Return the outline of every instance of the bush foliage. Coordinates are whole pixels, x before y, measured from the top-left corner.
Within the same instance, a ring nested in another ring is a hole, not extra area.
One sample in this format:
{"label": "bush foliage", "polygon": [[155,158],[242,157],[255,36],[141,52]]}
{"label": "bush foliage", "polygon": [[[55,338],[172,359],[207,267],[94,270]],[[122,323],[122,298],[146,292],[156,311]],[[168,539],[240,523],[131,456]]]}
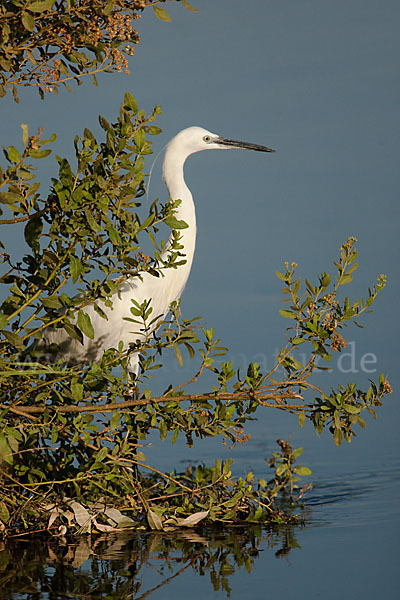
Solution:
{"label": "bush foliage", "polygon": [[[182,320],[178,305],[172,306],[171,317],[158,332],[125,351],[120,348],[105,349],[101,363],[66,367],[61,355],[54,355],[54,364],[33,360],[32,341],[39,339],[45,327],[62,327],[73,338],[95,335],[85,308],[91,302],[101,312],[120,282],[145,270],[158,277],[163,269],[175,268],[185,260],[174,215],[177,202],[153,203],[144,218],[139,215],[140,200],[145,190],[144,157],[151,152],[151,137],[160,131],[154,124],[159,108],[146,115],[128,92],[113,125],[100,116],[105,138],[99,142],[88,128],[75,141],[76,164],[57,156],[58,172],[47,196],[42,195],[34,170],[35,161],[48,157],[54,137],[44,141],[40,133],[31,136],[24,125],[22,150],[10,145],[3,150],[8,166],[1,172],[0,199],[8,217],[1,222],[11,228],[23,222],[26,252],[21,262],[15,262],[3,246],[2,261],[6,270],[0,281],[10,290],[1,306],[0,387],[2,476],[5,495],[1,505],[4,527],[61,526],[71,520],[84,531],[142,525],[144,517],[152,529],[191,526],[204,519],[227,522],[252,521],[280,522],[288,517],[274,500],[286,489],[291,499],[300,476],[310,474],[308,469],[294,464],[302,449],[293,451],[286,443],[271,461],[273,477],[257,480],[251,472],[245,479],[232,477],[231,461],[188,469],[184,474],[162,473],[146,461],[142,446],[153,429],[173,443],[181,432],[191,446],[194,439],[220,436],[234,444],[246,441],[245,425],[261,407],[273,407],[297,415],[301,426],[308,418],[319,433],[327,426],[337,444],[351,440],[357,425],[365,426],[361,413],[372,412],[390,388],[383,375],[364,392],[352,384],[326,394],[311,381],[319,360],[327,361],[346,345],[341,328],[369,310],[386,281],[381,276],[365,300],[338,299],[339,288],[350,282],[356,266],[355,238],[342,245],[334,278],[323,272],[315,284],[295,277],[295,265],[286,263],[284,272],[279,274],[287,307],[279,312],[291,322],[287,342],[269,373],[262,373],[257,364],[250,364],[244,378],[229,361],[217,366],[216,359],[226,352],[211,330],[200,330],[196,321]],[[155,398],[141,386],[167,347],[182,359],[181,349],[201,356],[201,364],[191,381],[168,388],[162,396]],[[211,391],[194,395],[183,390],[206,371],[214,373],[216,381]],[[138,381],[128,380],[124,370],[128,354],[141,352],[141,370]],[[175,232],[168,263],[159,258],[164,244],[159,228]],[[132,306],[132,315],[146,326],[150,306]],[[141,238],[150,239],[154,256],[143,255]],[[299,362],[299,347],[308,349],[308,360]],[[77,287],[81,294],[73,296],[70,290]]]}
{"label": "bush foliage", "polygon": [[[49,92],[58,93],[60,86],[70,89],[67,84],[75,81],[79,86],[87,75],[92,76],[94,84],[97,85],[96,75],[101,72],[124,72],[128,74],[128,57],[134,55],[135,47],[140,41],[139,33],[134,27],[134,22],[138,20],[146,8],[151,7],[158,18],[164,21],[170,21],[169,13],[159,5],[166,2],[181,0],[4,0],[0,7],[0,97],[11,91],[15,100],[19,102],[18,89],[22,87],[35,86],[42,98]],[[196,11],[186,0],[182,0],[183,5],[191,11]]]}
{"label": "bush foliage", "polygon": [[[183,473],[164,473],[147,462],[144,446],[153,430],[173,444],[181,434],[190,447],[196,438],[220,437],[223,443],[240,444],[250,438],[245,427],[262,408],[271,408],[297,415],[301,427],[308,420],[319,433],[328,429],[337,445],[355,436],[357,426],[364,427],[363,412],[374,413],[391,387],[383,375],[365,391],[352,384],[325,393],[315,382],[315,373],[328,367],[332,355],[346,347],[343,327],[368,312],[386,283],[381,275],[364,300],[342,296],[342,287],[350,283],[357,266],[356,238],[349,238],[342,246],[332,274],[324,272],[313,282],[299,280],[295,264],[285,263],[283,272],[277,274],[283,285],[285,308],[279,311],[289,324],[284,344],[272,369],[265,373],[253,362],[243,375],[230,361],[221,359],[227,352],[210,329],[201,329],[197,319],[183,319],[177,302],[159,330],[151,333],[151,305],[132,303],[132,318],[147,334],[142,342],[132,340],[131,348],[105,348],[101,362],[67,366],[57,348],[50,360],[38,351],[44,330],[61,327],[74,340],[97,336],[85,307],[92,305],[101,316],[121,283],[146,271],[156,278],[186,261],[179,230],[186,225],[174,217],[179,200],[140,205],[146,190],[145,157],[151,153],[152,137],[161,131],[155,124],[160,107],[147,114],[127,91],[114,124],[99,116],[103,134],[100,140],[87,128],[75,140],[75,162],[57,155],[58,170],[47,193],[42,190],[36,175],[37,161],[48,159],[56,135],[44,140],[42,131],[33,134],[22,124],[22,144],[4,146],[4,168],[0,168],[0,223],[25,239],[22,260],[1,243],[3,299],[0,309],[0,517],[3,534],[42,529],[86,532],[145,527],[164,531],[204,523],[281,523],[295,521],[294,503],[305,491],[296,489],[309,469],[296,463],[302,451],[279,439],[280,450],[268,461],[265,478],[257,479],[251,472],[241,479],[232,475],[231,460],[190,467]],[[19,85],[37,85],[42,91],[66,81],[101,68],[118,68],[117,51],[136,38],[129,21],[147,6],[153,6],[158,17],[169,19],[157,1],[69,2],[34,2],[11,1],[2,4],[0,59],[4,92]],[[163,394],[155,397],[145,386],[168,349],[182,362],[182,351],[198,359],[192,377],[186,382],[171,382]],[[216,381],[202,393],[192,393],[190,385],[208,371]],[[126,374],[127,360],[132,353],[140,354],[140,372],[137,380]],[[167,235],[172,236],[168,258],[162,255]],[[68,30],[73,50],[65,47]],[[85,29],[89,13],[94,27]],[[97,46],[91,37],[98,26]],[[129,9],[129,18],[119,19]]]}

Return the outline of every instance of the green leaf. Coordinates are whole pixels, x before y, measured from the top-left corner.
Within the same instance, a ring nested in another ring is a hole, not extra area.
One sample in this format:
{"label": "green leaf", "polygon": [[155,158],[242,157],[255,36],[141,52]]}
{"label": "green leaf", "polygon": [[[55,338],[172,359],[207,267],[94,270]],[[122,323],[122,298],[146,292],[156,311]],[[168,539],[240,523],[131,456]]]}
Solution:
{"label": "green leaf", "polygon": [[40,299],[41,302],[46,308],[55,309],[62,307],[59,297],[55,296],[51,296],[49,297]]}
{"label": "green leaf", "polygon": [[334,441],[337,446],[340,446],[343,440],[343,437],[342,432],[340,427],[335,427],[334,434]]}
{"label": "green leaf", "polygon": [[350,275],[346,274],[341,278],[340,283],[342,285],[349,283],[353,280],[353,277]]}
{"label": "green leaf", "polygon": [[[366,428],[366,424],[364,420],[359,416],[357,418],[357,422],[362,428]],[[376,414],[375,417],[376,419]]]}
{"label": "green leaf", "polygon": [[133,95],[129,92],[126,92],[124,96],[124,103],[132,110],[133,114],[136,114],[138,110],[138,104],[136,100]]}
{"label": "green leaf", "polygon": [[358,407],[353,405],[348,404],[344,404],[343,407],[345,411],[351,414],[358,414],[361,412],[361,408]]}
{"label": "green leaf", "polygon": [[6,317],[3,313],[0,312],[0,329],[2,329],[7,326],[8,322],[7,318]]}
{"label": "green leaf", "polygon": [[156,16],[161,20],[166,22],[170,22],[171,20],[171,18],[167,12],[163,9],[157,6],[153,6],[153,9]]}
{"label": "green leaf", "polygon": [[11,449],[7,442],[6,438],[4,435],[0,435],[0,461],[3,461],[9,464],[13,464],[13,458]]}
{"label": "green leaf", "polygon": [[278,466],[276,470],[276,474],[279,478],[281,476],[288,471],[288,465],[286,464],[282,464]]}
{"label": "green leaf", "polygon": [[50,138],[46,139],[41,141],[41,146],[43,146],[56,140],[57,136],[55,133],[53,133]]}
{"label": "green leaf", "polygon": [[276,275],[280,280],[285,281],[286,281],[286,276],[280,272],[278,271],[276,271]]}
{"label": "green leaf", "polygon": [[93,305],[93,307],[96,313],[100,315],[103,319],[108,320],[108,316],[107,315],[103,310],[103,309],[99,307],[95,302]]}
{"label": "green leaf", "polygon": [[190,11],[195,12],[199,12],[199,10],[191,6],[187,1],[188,0],[181,0],[183,5]]}
{"label": "green leaf", "polygon": [[88,128],[84,128],[84,138],[94,144],[96,143],[96,140],[94,135]]}
{"label": "green leaf", "polygon": [[35,19],[28,13],[23,12],[22,17],[22,23],[24,27],[27,31],[33,32],[33,31],[35,27]]}
{"label": "green leaf", "polygon": [[294,319],[298,316],[292,311],[287,310],[283,309],[280,309],[279,312],[282,316],[286,318]]}
{"label": "green leaf", "polygon": [[299,426],[302,428],[304,426],[306,418],[305,412],[303,410],[299,415],[298,419],[299,423]]}
{"label": "green leaf", "polygon": [[59,261],[59,260],[56,254],[50,251],[44,249],[43,254],[43,258],[45,263],[51,266],[57,265]]}
{"label": "green leaf", "polygon": [[151,135],[157,135],[161,133],[162,133],[162,129],[160,127],[154,126],[150,126],[146,128],[146,131]]}
{"label": "green leaf", "polygon": [[329,274],[327,273],[323,273],[322,276],[321,281],[321,285],[322,287],[326,287],[329,285],[331,278]]}
{"label": "green leaf", "polygon": [[312,474],[312,472],[308,467],[302,466],[298,465],[300,466],[295,466],[293,470],[297,475],[303,476],[307,476]]}
{"label": "green leaf", "polygon": [[16,333],[9,331],[3,331],[2,333],[6,338],[13,346],[19,350],[24,348],[24,343],[22,339]]}
{"label": "green leaf", "polygon": [[42,151],[34,149],[30,149],[29,152],[29,156],[33,158],[38,159],[44,158],[51,154],[51,150],[49,149],[42,150]]}
{"label": "green leaf", "polygon": [[78,402],[82,401],[83,397],[83,384],[75,381],[71,383],[71,392],[73,396],[75,401]]}
{"label": "green leaf", "polygon": [[28,126],[26,123],[22,123],[21,125],[22,133],[22,143],[23,143],[25,147],[27,143],[29,138],[29,131]]}
{"label": "green leaf", "polygon": [[[145,229],[147,228],[153,224],[156,218],[156,215],[153,213],[151,213],[146,219],[141,226],[141,229]],[[154,245],[156,245],[155,243],[154,241]]]}
{"label": "green leaf", "polygon": [[70,271],[73,283],[76,283],[83,269],[83,266],[81,262],[77,257],[71,255],[70,260]]}
{"label": "green leaf", "polygon": [[43,12],[52,8],[53,4],[55,3],[54,0],[44,0],[42,1],[35,1],[26,6],[26,9],[32,12],[39,13]]}
{"label": "green leaf", "polygon": [[[29,187],[26,193],[27,197],[30,197],[35,195],[38,190],[40,186],[40,182],[35,182]],[[32,177],[23,177],[26,179],[30,179],[34,177],[31,173]]]}
{"label": "green leaf", "polygon": [[10,515],[10,514],[6,505],[5,502],[0,502],[0,520],[5,524],[9,521]]}
{"label": "green leaf", "polygon": [[0,203],[7,204],[13,204],[21,201],[22,197],[21,195],[13,192],[0,192]]}
{"label": "green leaf", "polygon": [[94,339],[94,330],[89,315],[85,313],[81,310],[80,309],[78,313],[77,324],[79,328],[85,335],[91,339]]}
{"label": "green leaf", "polygon": [[43,229],[43,225],[42,221],[40,217],[35,217],[29,221],[25,227],[24,232],[24,236],[27,243],[35,252],[39,252],[40,248],[39,239]]}
{"label": "green leaf", "polygon": [[109,449],[106,447],[104,447],[100,449],[100,451],[96,454],[95,458],[96,462],[102,462],[107,456],[109,452]]}
{"label": "green leaf", "polygon": [[13,146],[9,146],[7,150],[9,160],[12,162],[17,163],[20,159],[20,154],[18,150]]}
{"label": "green leaf", "polygon": [[107,226],[107,231],[108,231],[111,242],[115,245],[121,245],[122,241],[120,236],[116,229],[111,225],[111,224]]}
{"label": "green leaf", "polygon": [[51,443],[54,444],[57,442],[58,438],[58,429],[56,425],[54,423],[52,427],[51,439]]}
{"label": "green leaf", "polygon": [[178,363],[182,368],[183,365],[183,360],[182,355],[178,347],[176,345],[173,349],[175,355]]}
{"label": "green leaf", "polygon": [[163,418],[160,422],[159,425],[159,430],[160,438],[163,442],[165,440],[168,434],[168,431],[167,426]]}
{"label": "green leaf", "polygon": [[310,292],[313,294],[315,293],[315,287],[310,283],[308,279],[305,279],[306,285]]}
{"label": "green leaf", "polygon": [[103,10],[103,13],[108,16],[112,13],[113,7],[113,2],[110,0],[106,5]]}
{"label": "green leaf", "polygon": [[120,422],[120,414],[117,412],[114,412],[110,421],[110,427],[113,432],[119,426]]}
{"label": "green leaf", "polygon": [[302,338],[295,338],[291,340],[291,341],[293,345],[298,345],[306,342],[306,340]]}
{"label": "green leaf", "polygon": [[102,226],[98,224],[92,214],[89,210],[85,209],[85,215],[88,223],[91,229],[96,233],[100,232],[102,230]]}
{"label": "green leaf", "polygon": [[110,129],[110,125],[106,119],[100,115],[99,115],[98,119],[99,119],[100,126],[106,131],[109,131]]}
{"label": "green leaf", "polygon": [[296,448],[292,453],[292,457],[296,459],[303,453],[303,448]]}
{"label": "green leaf", "polygon": [[64,330],[67,332],[70,337],[79,341],[82,343],[83,341],[83,337],[81,331],[74,325],[66,321],[63,325]]}
{"label": "green leaf", "polygon": [[176,428],[173,434],[171,441],[172,444],[176,444],[175,443],[178,437],[179,433],[179,428]]}
{"label": "green leaf", "polygon": [[347,274],[351,274],[358,268],[359,264],[360,263],[354,263],[349,269],[348,267]]}
{"label": "green leaf", "polygon": [[167,225],[173,229],[177,230],[178,229],[183,229],[188,228],[188,224],[185,221],[176,219],[176,217],[172,216],[168,216],[164,221]]}
{"label": "green leaf", "polygon": [[145,132],[141,129],[137,131],[134,136],[134,140],[135,144],[139,150],[140,151],[145,143]]}

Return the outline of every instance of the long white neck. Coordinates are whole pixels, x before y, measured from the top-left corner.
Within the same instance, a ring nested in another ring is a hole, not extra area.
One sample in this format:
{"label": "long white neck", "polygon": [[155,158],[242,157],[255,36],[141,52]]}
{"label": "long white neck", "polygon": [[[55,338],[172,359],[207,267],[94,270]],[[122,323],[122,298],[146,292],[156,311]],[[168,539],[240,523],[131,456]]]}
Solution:
{"label": "long white neck", "polygon": [[196,221],[195,208],[192,195],[185,182],[183,169],[187,154],[179,150],[174,143],[174,138],[167,147],[163,164],[163,177],[170,196],[172,200],[180,199],[181,203],[177,209],[175,215],[178,220],[182,220],[187,223],[188,228],[180,230],[181,236],[180,242],[183,246],[182,253],[185,254],[186,263],[177,268],[182,271],[182,276],[186,271],[186,280],[192,264],[195,249],[196,235]]}

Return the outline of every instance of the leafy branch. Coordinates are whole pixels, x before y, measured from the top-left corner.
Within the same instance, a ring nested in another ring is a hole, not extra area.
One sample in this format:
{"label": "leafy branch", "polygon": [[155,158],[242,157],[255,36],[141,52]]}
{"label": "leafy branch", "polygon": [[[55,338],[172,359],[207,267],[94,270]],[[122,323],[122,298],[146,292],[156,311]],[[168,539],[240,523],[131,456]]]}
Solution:
{"label": "leafy branch", "polygon": [[[18,0],[5,0],[0,8],[0,98],[12,90],[15,101],[19,102],[18,88],[30,86],[36,87],[42,99],[49,91],[58,94],[61,85],[70,91],[68,84],[72,79],[80,86],[84,77],[92,76],[94,84],[97,85],[96,75],[100,73],[124,72],[129,75],[128,58],[134,55],[136,45],[140,44],[140,37],[134,25],[146,8],[153,7],[154,14],[163,21],[171,20],[168,14],[160,5],[161,0],[120,0],[116,1],[96,0],[29,0],[25,2]],[[183,5],[190,10],[195,10],[184,0]]]}

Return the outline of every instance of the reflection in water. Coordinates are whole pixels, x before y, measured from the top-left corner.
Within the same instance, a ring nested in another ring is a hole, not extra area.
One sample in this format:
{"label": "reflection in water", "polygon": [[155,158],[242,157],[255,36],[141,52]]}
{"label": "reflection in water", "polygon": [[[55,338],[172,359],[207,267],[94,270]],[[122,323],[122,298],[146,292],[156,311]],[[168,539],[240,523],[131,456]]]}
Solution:
{"label": "reflection in water", "polygon": [[246,569],[249,573],[261,552],[268,549],[278,557],[286,556],[293,548],[298,548],[293,526],[286,526],[278,531],[267,531],[259,527],[235,528],[226,533],[220,530],[198,532],[186,531],[176,535],[145,533],[130,535],[125,533],[94,537],[86,536],[46,540],[42,538],[25,540],[9,540],[0,550],[0,589],[4,600],[20,598],[51,599],[71,598],[102,599],[148,598],[152,593],[167,586],[186,572],[208,576],[210,591],[224,590],[229,596],[230,590],[229,577],[239,570]]}
{"label": "reflection in water", "polygon": [[[398,503],[400,479],[400,464],[398,458],[391,455],[376,462],[349,464],[338,479],[335,470],[322,460],[321,474],[306,499],[307,510],[303,512],[307,525],[304,529],[293,525],[272,531],[256,526],[215,529],[202,528],[171,533],[128,533],[62,538],[9,538],[0,548],[0,600],[70,600],[74,599],[99,600],[143,600],[150,597],[155,600],[167,598],[196,600],[204,597],[265,598],[267,589],[272,597],[308,599],[337,597],[326,577],[326,561],[333,560],[343,574],[342,585],[348,586],[353,576],[353,592],[348,597],[376,598],[379,581],[372,570],[370,579],[366,576],[363,594],[359,594],[360,582],[357,569],[348,571],[355,555],[362,555],[364,561],[374,559],[384,577],[389,578],[397,572],[394,558],[397,548],[397,538],[393,533],[398,522]],[[293,553],[293,549],[301,548],[295,537],[301,537],[302,551]],[[301,593],[297,587],[300,578],[304,587]],[[252,573],[248,580],[242,573]],[[358,527],[355,534],[349,531]],[[289,592],[292,581],[294,588]]]}

